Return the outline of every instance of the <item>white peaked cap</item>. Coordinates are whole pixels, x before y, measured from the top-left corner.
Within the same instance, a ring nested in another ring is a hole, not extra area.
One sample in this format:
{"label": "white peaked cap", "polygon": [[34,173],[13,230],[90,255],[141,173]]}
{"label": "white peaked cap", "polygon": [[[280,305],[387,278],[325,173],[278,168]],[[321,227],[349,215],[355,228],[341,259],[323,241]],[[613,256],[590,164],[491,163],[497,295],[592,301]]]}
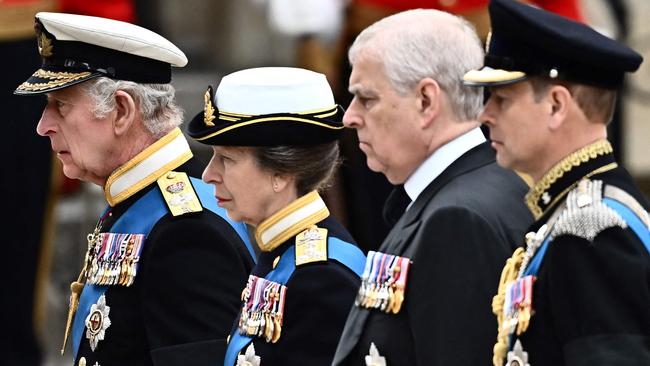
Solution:
{"label": "white peaked cap", "polygon": [[98,17],[63,13],[40,12],[35,15],[41,22],[47,31],[61,41],[77,41],[111,49],[168,63],[173,66],[182,67],[188,63],[186,56],[179,48],[162,36],[148,29],[122,21]]}

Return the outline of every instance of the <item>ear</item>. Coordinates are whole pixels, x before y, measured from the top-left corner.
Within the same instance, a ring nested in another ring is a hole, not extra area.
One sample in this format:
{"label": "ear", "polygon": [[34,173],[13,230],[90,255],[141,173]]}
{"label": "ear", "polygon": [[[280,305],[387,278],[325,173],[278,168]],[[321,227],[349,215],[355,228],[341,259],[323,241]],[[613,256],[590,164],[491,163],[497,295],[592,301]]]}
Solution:
{"label": "ear", "polygon": [[565,86],[559,85],[553,85],[549,90],[547,96],[550,109],[549,127],[551,130],[555,130],[561,127],[568,115],[571,104],[573,100],[570,91]]}
{"label": "ear", "polygon": [[294,180],[293,176],[286,175],[274,174],[272,178],[272,187],[274,192],[277,193],[281,192],[291,185]]}
{"label": "ear", "polygon": [[422,122],[423,123],[422,127],[426,128],[430,125],[439,112],[440,108],[441,98],[442,91],[438,83],[433,78],[423,78],[418,84],[416,88],[416,96],[418,112],[423,117]]}
{"label": "ear", "polygon": [[132,125],[136,118],[137,113],[134,99],[126,92],[122,90],[117,90],[114,97],[116,102],[114,126],[115,134],[119,136],[126,133]]}

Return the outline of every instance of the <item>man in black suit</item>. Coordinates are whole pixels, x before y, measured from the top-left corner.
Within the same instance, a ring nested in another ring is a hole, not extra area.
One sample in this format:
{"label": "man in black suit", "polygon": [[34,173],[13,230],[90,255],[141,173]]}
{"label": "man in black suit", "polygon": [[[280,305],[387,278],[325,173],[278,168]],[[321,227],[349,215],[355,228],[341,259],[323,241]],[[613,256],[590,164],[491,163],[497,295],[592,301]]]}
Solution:
{"label": "man in black suit", "polygon": [[616,161],[611,144],[607,141],[607,125],[611,120],[617,94],[627,73],[637,71],[643,59],[637,52],[601,34],[587,26],[512,0],[493,0],[489,6],[492,28],[492,39],[485,60],[485,68],[466,73],[464,80],[467,85],[490,87],[491,95],[479,119],[489,127],[499,165],[528,173],[535,183],[526,197],[526,203],[536,220],[526,237],[526,250],[518,249],[505,266],[493,308],[499,323],[499,332],[493,358],[493,365],[650,365],[650,220],[647,200],[636,186],[630,174]]}
{"label": "man in black suit", "polygon": [[488,310],[492,295],[498,285],[500,264],[518,245],[518,237],[532,220],[521,201],[528,187],[518,175],[497,166],[494,154],[481,131],[476,118],[482,106],[482,91],[464,87],[461,82],[462,74],[481,63],[483,54],[479,40],[471,26],[461,18],[435,10],[411,10],[385,18],[367,28],[357,37],[349,52],[352,69],[348,90],[355,96],[344,117],[344,125],[356,129],[370,168],[385,175],[396,188],[387,201],[386,217],[398,220],[377,252],[370,252],[358,296],[349,316],[332,365],[483,365],[491,354],[496,323]]}
{"label": "man in black suit", "polygon": [[135,25],[108,19],[68,14],[40,12],[36,16],[35,26],[42,66],[14,91],[19,95],[47,95],[47,103],[35,131],[48,138],[67,176],[102,186],[108,206],[88,239],[88,251],[78,280],[71,285],[72,293],[65,339],[71,334],[74,365],[209,365],[224,357],[228,334],[238,310],[240,292],[252,267],[252,251],[244,224],[231,221],[217,204],[212,188],[200,180],[202,166],[194,157],[179,127],[183,113],[175,103],[171,75],[171,66],[184,66],[187,62],[184,53],[163,37]]}

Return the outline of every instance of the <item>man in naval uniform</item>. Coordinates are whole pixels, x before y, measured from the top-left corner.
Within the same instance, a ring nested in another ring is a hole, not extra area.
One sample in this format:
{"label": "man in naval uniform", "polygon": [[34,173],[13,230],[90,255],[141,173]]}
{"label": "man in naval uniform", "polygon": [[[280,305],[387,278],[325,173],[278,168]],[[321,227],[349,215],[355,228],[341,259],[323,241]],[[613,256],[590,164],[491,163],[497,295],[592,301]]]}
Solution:
{"label": "man in naval uniform", "polygon": [[88,251],[78,280],[71,285],[70,308],[63,349],[70,333],[75,365],[206,365],[224,356],[227,335],[238,310],[240,292],[253,265],[252,252],[244,224],[230,221],[216,203],[212,189],[200,181],[202,166],[194,159],[188,143],[178,127],[182,121],[182,113],[174,99],[174,89],[170,84],[172,66],[183,66],[188,62],[182,51],[161,36],[135,25],[108,19],[59,13],[37,13],[35,26],[42,66],[14,91],[19,95],[47,94],[47,104],[36,129],[39,135],[48,137],[67,177],[94,183],[102,187],[108,204],[93,232],[88,235]]}
{"label": "man in naval uniform", "polygon": [[526,197],[526,203],[536,219],[526,237],[527,249],[517,250],[504,269],[493,309],[499,321],[499,332],[493,358],[494,365],[649,365],[650,360],[650,240],[647,202],[626,170],[617,163],[607,140],[606,127],[611,118],[617,93],[626,73],[636,71],[643,59],[638,53],[584,25],[511,0],[493,0],[489,7],[492,25],[492,33],[483,69],[468,72],[464,78],[466,85],[490,86],[490,96],[480,120],[488,126],[499,165],[530,174],[535,183]]}
{"label": "man in naval uniform", "polygon": [[398,219],[377,252],[369,252],[356,302],[349,315],[333,361],[333,365],[481,365],[490,356],[496,323],[489,311],[490,293],[496,290],[501,264],[514,250],[517,238],[533,220],[522,202],[527,186],[518,175],[497,166],[494,154],[481,131],[477,119],[482,104],[483,92],[462,86],[461,78],[465,72],[481,64],[483,55],[479,40],[472,27],[462,18],[436,10],[411,10],[385,18],[365,29],[356,39],[349,52],[352,69],[349,88],[354,97],[343,119],[345,125],[357,130],[361,148],[371,169],[384,174],[391,183],[397,186],[388,198],[387,219]]}

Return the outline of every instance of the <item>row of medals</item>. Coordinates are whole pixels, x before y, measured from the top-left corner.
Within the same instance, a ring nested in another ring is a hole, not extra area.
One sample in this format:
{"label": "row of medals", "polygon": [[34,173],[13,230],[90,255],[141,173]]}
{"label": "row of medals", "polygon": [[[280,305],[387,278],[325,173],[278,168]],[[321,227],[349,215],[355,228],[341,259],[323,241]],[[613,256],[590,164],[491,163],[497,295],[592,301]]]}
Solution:
{"label": "row of medals", "polygon": [[98,285],[118,285],[131,286],[136,276],[140,253],[142,249],[145,237],[143,234],[100,233],[97,237],[96,242],[93,249],[89,267],[87,269],[86,277],[89,284]]}
{"label": "row of medals", "polygon": [[518,335],[522,334],[527,328],[532,315],[533,293],[533,285],[535,280],[535,276],[529,275],[521,278],[508,284],[506,289],[504,305],[504,321],[502,325],[504,331],[511,335],[515,330]]}
{"label": "row of medals", "polygon": [[400,310],[404,299],[404,294],[408,272],[410,265],[410,259],[402,257],[369,250],[362,278],[362,282],[355,300],[355,305],[361,307],[372,309],[378,309],[387,313],[391,312],[396,315]]}
{"label": "row of medals", "polygon": [[515,332],[520,335],[527,330],[533,311],[533,288],[536,277],[533,275],[523,275],[531,261],[537,251],[541,246],[548,233],[548,225],[541,226],[537,232],[530,232],[526,234],[526,249],[519,269],[519,273],[516,279],[507,284],[506,289],[503,310],[504,320],[502,326],[499,330],[500,333],[511,334]]}
{"label": "row of medals", "polygon": [[281,334],[283,319],[283,311],[287,287],[279,283],[252,275],[250,275],[246,286],[242,293],[242,300],[243,304],[238,326],[241,334],[263,338],[268,342],[276,343]]}

